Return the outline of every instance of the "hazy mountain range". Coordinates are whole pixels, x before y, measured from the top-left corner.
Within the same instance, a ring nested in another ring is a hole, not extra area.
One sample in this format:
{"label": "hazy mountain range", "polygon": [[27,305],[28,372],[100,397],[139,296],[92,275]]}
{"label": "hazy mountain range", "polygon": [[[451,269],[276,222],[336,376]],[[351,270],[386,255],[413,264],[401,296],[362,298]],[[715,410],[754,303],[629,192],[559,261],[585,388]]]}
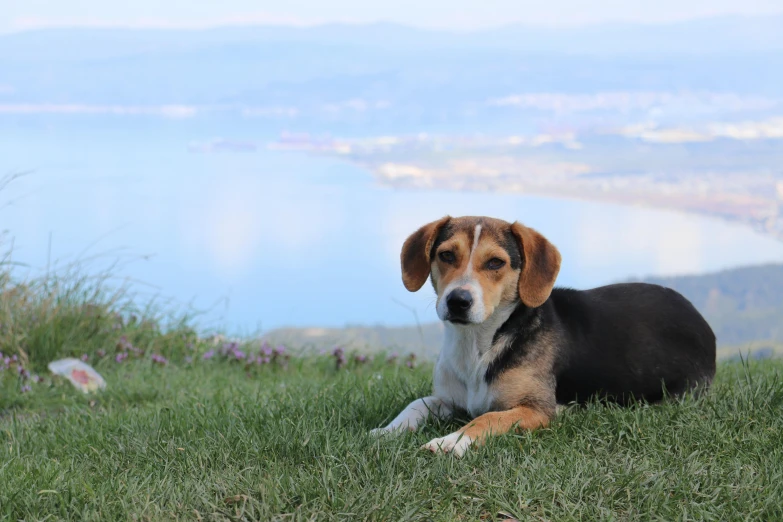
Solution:
{"label": "hazy mountain range", "polygon": [[[126,55],[144,54],[161,50],[189,51],[224,45],[302,44],[335,45],[403,50],[438,49],[482,49],[589,54],[667,53],[764,52],[783,50],[783,15],[765,16],[725,16],[670,23],[644,24],[619,22],[560,28],[531,26],[516,24],[498,28],[470,31],[455,31],[420,29],[392,23],[356,24],[328,24],[312,27],[266,26],[245,26],[204,29],[141,29],[97,28],[43,29],[1,35],[0,56],[23,60],[50,59],[104,59]],[[19,46],[15,51],[9,46]]]}
{"label": "hazy mountain range", "polygon": [[[52,105],[71,105],[67,112],[110,112],[106,106],[186,105],[192,110],[162,111],[160,115],[179,117],[229,112],[249,117],[280,118],[305,124],[310,121],[342,121],[415,127],[424,124],[470,124],[473,131],[528,123],[519,121],[526,114],[559,114],[558,107],[543,110],[496,103],[523,93],[673,92],[722,93],[767,100],[766,109],[783,98],[783,16],[724,17],[661,25],[610,24],[573,28],[544,28],[517,26],[465,33],[423,30],[390,24],[358,25],[327,25],[310,28],[274,27],[241,27],[204,30],[50,29],[0,35],[0,113],[58,112]],[[757,117],[760,110],[735,111],[735,117]],[[718,105],[706,111],[722,111]],[[686,107],[683,118],[692,117]]]}

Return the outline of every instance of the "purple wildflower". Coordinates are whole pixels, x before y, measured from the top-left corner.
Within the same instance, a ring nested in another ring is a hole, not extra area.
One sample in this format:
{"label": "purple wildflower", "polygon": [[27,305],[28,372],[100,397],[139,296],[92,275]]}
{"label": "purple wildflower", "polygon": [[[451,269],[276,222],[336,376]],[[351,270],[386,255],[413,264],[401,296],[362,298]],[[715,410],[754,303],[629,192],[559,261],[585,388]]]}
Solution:
{"label": "purple wildflower", "polygon": [[101,349],[100,348],[97,352],[97,355],[102,358],[105,357],[106,353],[105,350]]}
{"label": "purple wildflower", "polygon": [[127,360],[128,354],[125,352],[121,352],[123,353],[120,353],[115,356],[115,361],[118,363],[122,363],[126,358]]}
{"label": "purple wildflower", "polygon": [[342,348],[338,346],[333,350],[332,354],[335,358],[336,369],[338,370],[343,367],[345,363],[344,352]]}
{"label": "purple wildflower", "polygon": [[387,357],[386,362],[389,364],[394,364],[398,358],[399,357],[397,353],[395,352],[393,352]]}
{"label": "purple wildflower", "polygon": [[80,358],[81,361],[86,362],[90,359],[89,358],[88,354],[82,354]]}
{"label": "purple wildflower", "polygon": [[215,355],[215,351],[214,350],[210,350],[206,352],[205,352],[202,357],[205,360],[211,359]]}
{"label": "purple wildflower", "polygon": [[132,353],[136,357],[140,357],[144,352],[135,346],[128,340],[126,336],[122,336],[118,342],[116,347],[117,351],[121,352]]}
{"label": "purple wildflower", "polygon": [[152,354],[151,357],[152,361],[157,364],[164,365],[168,364],[168,360],[163,356],[159,354]]}
{"label": "purple wildflower", "polygon": [[26,393],[30,391],[31,391],[31,386],[27,385],[23,385],[21,388],[21,393]]}
{"label": "purple wildflower", "polygon": [[233,352],[237,349],[238,349],[238,344],[235,342],[232,342],[228,343],[224,343],[220,351],[221,355],[227,356]]}

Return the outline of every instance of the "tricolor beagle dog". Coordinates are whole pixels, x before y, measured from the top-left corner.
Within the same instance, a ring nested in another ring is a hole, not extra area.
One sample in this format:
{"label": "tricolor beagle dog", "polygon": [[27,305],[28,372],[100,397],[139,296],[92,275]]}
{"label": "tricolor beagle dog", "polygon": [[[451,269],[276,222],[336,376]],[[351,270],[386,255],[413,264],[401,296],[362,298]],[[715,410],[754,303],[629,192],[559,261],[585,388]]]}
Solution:
{"label": "tricolor beagle dog", "polygon": [[425,449],[462,456],[471,444],[482,442],[488,435],[503,433],[515,427],[532,430],[549,424],[559,404],[584,403],[593,396],[626,405],[636,400],[654,402],[689,391],[699,392],[709,387],[716,369],[716,339],[709,325],[688,300],[669,288],[643,283],[614,284],[584,291],[554,287],[562,259],[558,250],[538,232],[523,225],[485,217],[446,217],[421,227],[406,240],[401,251],[402,280],[408,291],[417,292],[430,277],[437,296],[436,312],[445,325],[445,340],[434,370],[433,395],[414,401],[386,426],[372,431],[377,434],[417,428],[431,415],[448,418],[455,410],[464,410],[474,419],[456,432],[423,445]]}

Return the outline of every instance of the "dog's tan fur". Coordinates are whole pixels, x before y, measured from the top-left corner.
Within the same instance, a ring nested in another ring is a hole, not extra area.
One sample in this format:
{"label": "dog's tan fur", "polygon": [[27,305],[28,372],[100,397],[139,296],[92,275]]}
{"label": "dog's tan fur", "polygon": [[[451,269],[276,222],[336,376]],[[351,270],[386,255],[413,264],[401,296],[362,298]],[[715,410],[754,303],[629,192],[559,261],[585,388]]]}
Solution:
{"label": "dog's tan fur", "polygon": [[519,296],[523,303],[530,307],[537,307],[543,304],[548,298],[554,285],[555,280],[560,270],[561,256],[558,250],[543,235],[532,229],[515,222],[511,226],[511,230],[521,245],[523,250],[526,262],[518,282],[518,290]]}
{"label": "dog's tan fur", "polygon": [[401,259],[403,283],[407,290],[414,292],[419,290],[424,284],[430,275],[431,265],[429,259],[429,253],[433,242],[439,230],[450,218],[447,216],[439,220],[425,225],[406,239],[401,252]]}
{"label": "dog's tan fur", "polygon": [[485,441],[488,436],[503,434],[514,428],[531,430],[548,426],[551,416],[536,408],[525,406],[518,406],[507,410],[487,413],[478,417],[459,430],[459,433],[469,437],[475,443],[479,444]]}
{"label": "dog's tan fur", "polygon": [[555,393],[555,383],[553,377],[553,355],[555,348],[553,343],[546,340],[538,345],[539,352],[532,355],[524,365],[509,369],[499,376],[494,384],[496,399],[494,407],[499,410],[509,409],[521,403],[533,404],[544,413],[550,416],[554,415],[556,406]]}

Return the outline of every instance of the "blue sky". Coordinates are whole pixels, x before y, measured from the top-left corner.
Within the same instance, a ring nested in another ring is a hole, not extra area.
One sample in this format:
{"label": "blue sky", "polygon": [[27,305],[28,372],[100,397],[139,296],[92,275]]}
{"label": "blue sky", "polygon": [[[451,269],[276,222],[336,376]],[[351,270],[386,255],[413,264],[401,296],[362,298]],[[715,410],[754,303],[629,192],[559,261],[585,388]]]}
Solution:
{"label": "blue sky", "polygon": [[358,22],[389,21],[425,27],[472,29],[519,22],[535,25],[575,25],[611,21],[663,22],[710,16],[733,14],[753,15],[783,12],[782,0],[547,0],[389,0],[383,1],[361,0],[217,0],[99,0],[0,0],[0,31],[4,32],[48,26],[88,25],[105,26],[198,27],[244,23],[309,24],[337,21]]}

